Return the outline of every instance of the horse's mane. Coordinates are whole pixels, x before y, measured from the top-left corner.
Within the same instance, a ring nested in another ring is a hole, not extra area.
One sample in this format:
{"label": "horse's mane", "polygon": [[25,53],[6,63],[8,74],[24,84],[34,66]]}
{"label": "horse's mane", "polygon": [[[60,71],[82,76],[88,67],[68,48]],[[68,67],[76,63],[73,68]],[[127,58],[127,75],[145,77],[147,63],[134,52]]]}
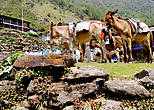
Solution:
{"label": "horse's mane", "polygon": [[117,17],[117,18],[122,20],[126,20],[130,19],[130,17],[128,18],[124,18],[120,16]]}

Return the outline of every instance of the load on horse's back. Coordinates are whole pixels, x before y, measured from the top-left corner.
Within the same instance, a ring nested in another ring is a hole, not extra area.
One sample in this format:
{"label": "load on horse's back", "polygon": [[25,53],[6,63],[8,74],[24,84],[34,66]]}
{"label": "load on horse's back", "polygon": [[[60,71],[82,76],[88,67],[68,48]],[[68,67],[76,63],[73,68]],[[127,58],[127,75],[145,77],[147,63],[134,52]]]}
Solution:
{"label": "load on horse's back", "polygon": [[96,35],[95,36],[97,40],[101,45],[101,46],[103,49],[104,57],[106,58],[105,50],[105,46],[103,42],[104,41],[100,39],[102,38],[104,34],[102,32],[103,26],[103,22],[99,21],[80,21],[80,22],[69,24],[63,26],[53,25],[53,23],[51,23],[51,43],[55,43],[58,44],[58,42],[56,42],[61,36],[63,40],[63,42],[65,41],[69,46],[69,48],[72,52],[72,56],[73,54],[73,44],[74,44],[78,43],[82,45],[84,43],[88,42],[92,39],[92,35]]}
{"label": "load on horse's back", "polygon": [[[113,12],[109,11],[105,14],[104,25],[105,23],[105,25],[108,29],[112,27],[116,29],[118,33],[121,37],[123,41],[125,49],[125,56],[127,60],[128,58],[127,53],[128,51],[129,49],[129,60],[132,61],[133,61],[132,52],[132,41],[135,41],[141,44],[141,45],[146,52],[147,56],[147,61],[150,62],[148,61],[152,62],[152,52],[150,46],[150,40],[149,42],[150,36],[150,32],[147,25],[145,23],[138,21],[133,20],[135,19],[122,19],[114,16],[118,11],[118,10]],[[128,46],[128,50],[127,49],[127,44]],[[132,25],[137,25],[135,26]]]}

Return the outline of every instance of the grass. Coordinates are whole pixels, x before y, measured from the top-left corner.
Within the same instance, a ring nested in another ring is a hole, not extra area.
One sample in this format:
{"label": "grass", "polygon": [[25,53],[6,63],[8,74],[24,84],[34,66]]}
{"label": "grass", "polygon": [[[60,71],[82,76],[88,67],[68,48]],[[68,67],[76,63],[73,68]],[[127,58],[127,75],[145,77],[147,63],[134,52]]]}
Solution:
{"label": "grass", "polygon": [[132,77],[137,73],[143,70],[144,69],[154,69],[154,64],[144,63],[131,63],[133,64],[127,63],[77,63],[76,65],[92,66],[94,66],[106,71],[111,74],[115,76],[126,77]]}

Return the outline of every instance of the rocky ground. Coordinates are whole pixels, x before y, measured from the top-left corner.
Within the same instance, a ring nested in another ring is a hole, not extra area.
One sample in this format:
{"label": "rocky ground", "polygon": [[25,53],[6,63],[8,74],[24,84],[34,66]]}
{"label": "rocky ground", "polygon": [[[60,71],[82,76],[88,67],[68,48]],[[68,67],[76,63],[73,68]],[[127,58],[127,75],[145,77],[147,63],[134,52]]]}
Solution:
{"label": "rocky ground", "polygon": [[110,79],[110,74],[98,68],[90,66],[81,66],[66,68],[62,67],[46,66],[41,67],[25,68],[21,69],[14,67],[9,76],[8,75],[0,81],[0,97],[1,97],[0,101],[1,109],[10,109],[14,110],[16,109],[21,110],[19,109],[29,110],[27,109],[33,110],[37,109],[42,110],[88,110],[88,109],[93,110],[123,110],[134,109],[132,110],[141,109],[147,109],[145,108],[151,109],[154,107],[153,104],[152,87],[148,86],[144,86],[136,80],[131,80],[120,78],[116,78]]}
{"label": "rocky ground", "polygon": [[136,74],[133,79],[129,79],[114,77],[107,72],[95,67],[89,66],[74,66],[75,62],[70,56],[67,56],[52,54],[42,56],[26,55],[23,54],[25,48],[29,49],[29,51],[39,50],[39,48],[34,49],[33,44],[37,43],[37,45],[44,46],[41,48],[45,48],[46,43],[41,44],[38,40],[34,40],[34,38],[29,37],[24,39],[29,39],[31,40],[24,43],[31,42],[30,44],[24,44],[24,46],[20,48],[12,50],[14,45],[18,44],[21,45],[22,40],[17,42],[13,41],[11,45],[9,38],[14,39],[13,35],[18,38],[20,34],[22,39],[26,35],[22,33],[13,34],[11,30],[8,34],[0,33],[0,41],[2,45],[1,50],[2,53],[9,52],[9,58],[6,60],[3,59],[0,68],[0,109],[23,110],[130,110],[145,109],[152,110],[154,107],[153,103],[154,103],[153,97],[154,91],[153,92],[154,70],[151,69],[144,70]]}
{"label": "rocky ground", "polygon": [[36,51],[47,49],[49,44],[48,43],[41,40],[42,39],[38,37],[40,36],[33,36],[28,33],[23,33],[20,31],[7,29],[4,29],[0,30],[0,64],[4,61],[2,60],[13,54],[14,53],[23,51],[21,52],[38,52]]}

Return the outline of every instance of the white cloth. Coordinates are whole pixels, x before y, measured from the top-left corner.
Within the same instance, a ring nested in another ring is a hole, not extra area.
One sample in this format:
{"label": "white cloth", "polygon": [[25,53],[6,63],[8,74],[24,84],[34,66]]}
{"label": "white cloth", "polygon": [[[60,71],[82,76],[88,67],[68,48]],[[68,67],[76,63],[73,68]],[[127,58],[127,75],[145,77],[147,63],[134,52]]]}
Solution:
{"label": "white cloth", "polygon": [[89,30],[90,24],[90,22],[84,22],[86,21],[82,22],[81,22],[76,25],[75,32],[78,32],[84,30]]}
{"label": "white cloth", "polygon": [[[135,28],[138,29],[139,29],[139,33],[145,32],[149,32],[150,30],[148,26],[143,22],[141,22],[137,19],[129,18],[128,21],[132,23],[133,25],[134,23]],[[139,24],[140,25],[137,24],[138,22]]]}
{"label": "white cloth", "polygon": [[145,32],[149,32],[150,30],[148,26],[143,22],[140,22],[139,25],[140,26],[139,31],[140,33]]}
{"label": "white cloth", "polygon": [[74,26],[74,22],[70,23],[69,24],[69,33],[72,34],[73,34],[74,29],[73,31]]}
{"label": "white cloth", "polygon": [[76,55],[75,53],[76,62],[78,62],[80,60],[81,54],[80,56],[80,51],[77,49],[75,49],[75,51]]}

